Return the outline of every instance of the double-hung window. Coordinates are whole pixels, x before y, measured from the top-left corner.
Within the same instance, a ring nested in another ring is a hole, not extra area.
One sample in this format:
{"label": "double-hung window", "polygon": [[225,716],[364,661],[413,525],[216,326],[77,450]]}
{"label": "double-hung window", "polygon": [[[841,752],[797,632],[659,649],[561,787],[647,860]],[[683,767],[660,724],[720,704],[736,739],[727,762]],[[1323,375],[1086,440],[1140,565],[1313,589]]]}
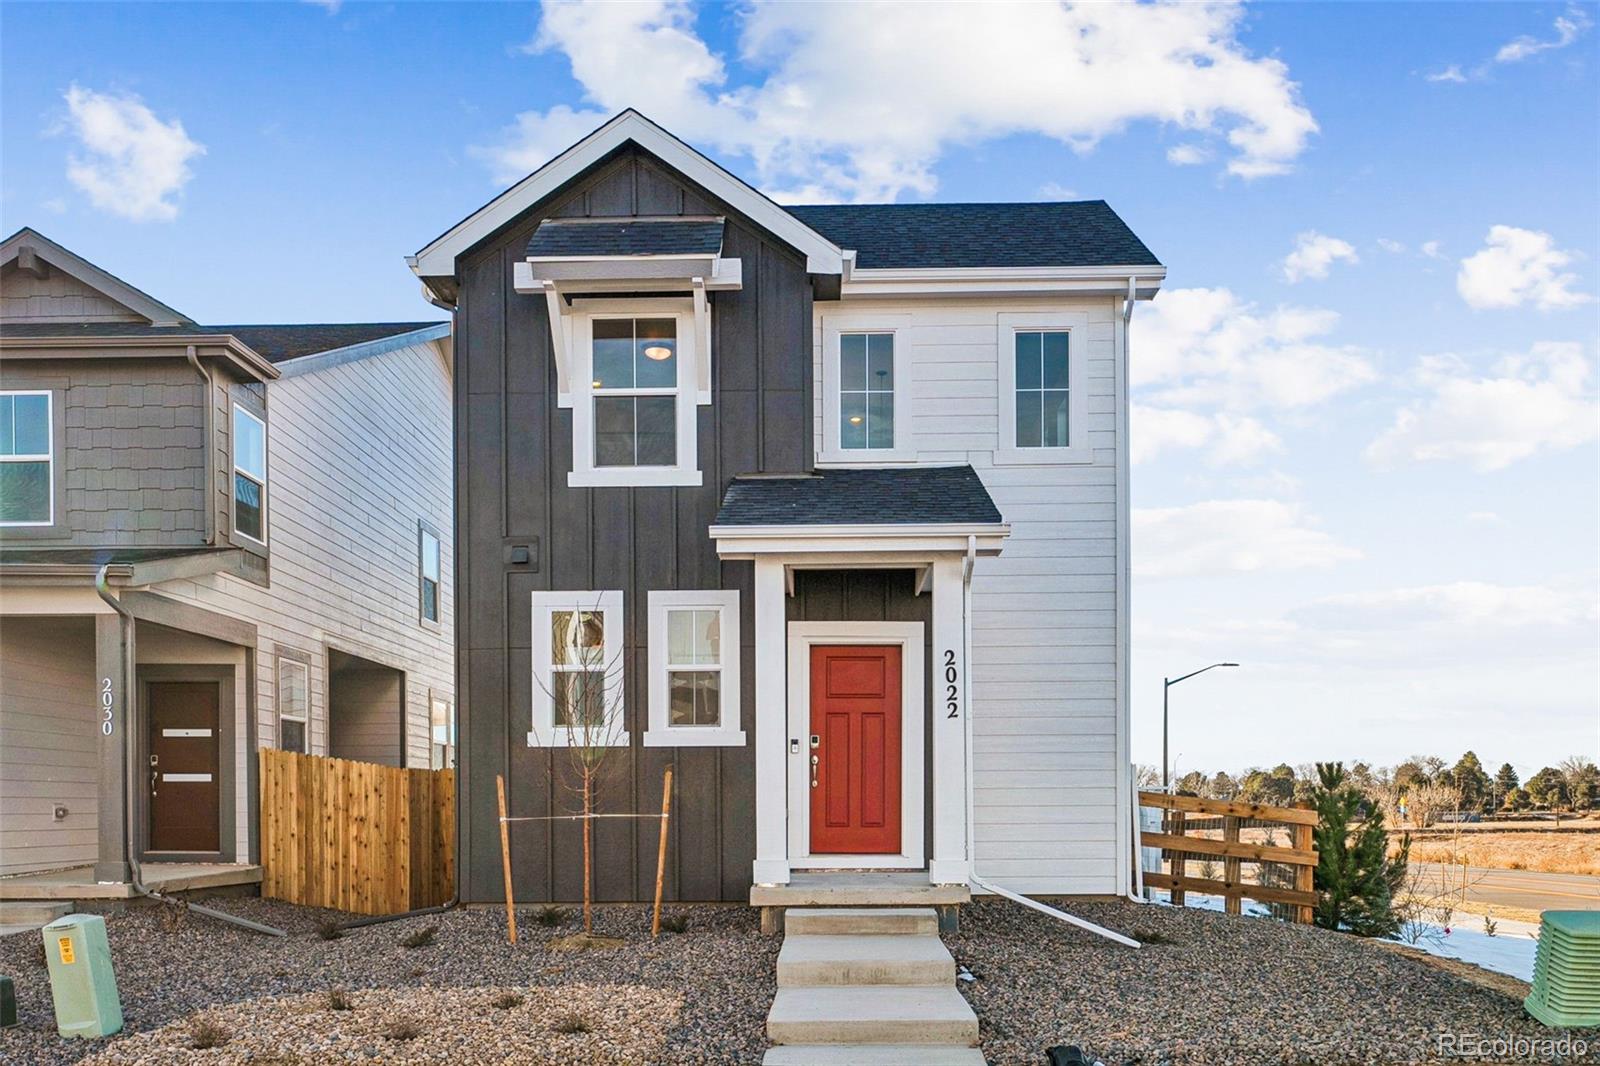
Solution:
{"label": "double-hung window", "polygon": [[825,464],[866,466],[915,460],[910,404],[907,316],[827,315],[823,323],[823,438],[820,459]]}
{"label": "double-hung window", "polygon": [[419,522],[419,615],[424,624],[436,624],[440,621],[441,603],[441,550],[439,538],[426,524]]}
{"label": "double-hung window", "polygon": [[51,526],[54,521],[53,397],[50,391],[0,391],[0,526]]}
{"label": "double-hung window", "polygon": [[267,442],[265,421],[235,403],[233,407],[233,432],[234,530],[242,536],[262,544],[267,542]]}
{"label": "double-hung window", "polygon": [[430,768],[435,770],[453,768],[455,764],[455,754],[456,736],[453,709],[450,702],[436,695],[430,695]]}
{"label": "double-hung window", "polygon": [[309,686],[309,668],[306,663],[279,655],[278,664],[277,708],[278,712],[278,747],[286,751],[306,753],[308,748]]}
{"label": "double-hung window", "polygon": [[580,363],[573,393],[574,457],[568,484],[578,486],[700,485],[703,479],[697,466],[696,407],[701,402],[692,304],[672,299],[603,300],[604,309],[587,308],[577,315],[575,331]]}
{"label": "double-hung window", "polygon": [[740,727],[740,627],[738,591],[734,590],[655,591],[649,592],[649,727],[644,739],[645,746],[743,745],[745,737]]}
{"label": "double-hung window", "polygon": [[999,376],[999,438],[995,461],[1004,464],[1076,463],[1093,461],[1088,435],[1087,376],[1087,315],[1080,313],[1045,313],[1000,314],[997,339]]}
{"label": "double-hung window", "polygon": [[528,745],[600,747],[627,744],[623,699],[625,626],[622,591],[559,591],[532,593],[533,713]]}

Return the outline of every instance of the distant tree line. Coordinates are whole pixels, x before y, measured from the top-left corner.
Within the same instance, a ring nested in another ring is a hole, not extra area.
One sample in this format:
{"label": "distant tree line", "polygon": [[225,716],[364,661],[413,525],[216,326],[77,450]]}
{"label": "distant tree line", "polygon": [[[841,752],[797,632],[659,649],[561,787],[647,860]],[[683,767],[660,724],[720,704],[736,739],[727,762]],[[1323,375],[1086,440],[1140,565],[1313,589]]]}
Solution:
{"label": "distant tree line", "polygon": [[[1467,750],[1453,765],[1436,756],[1414,756],[1388,768],[1357,761],[1342,772],[1344,782],[1386,812],[1392,824],[1429,825],[1448,812],[1586,811],[1600,806],[1600,768],[1586,756],[1576,755],[1543,768],[1523,782],[1511,763],[1504,763],[1491,775],[1475,753]],[[1253,767],[1238,773],[1191,770],[1174,782],[1179,794],[1291,807],[1314,802],[1323,783],[1316,766],[1309,763],[1294,767],[1283,763],[1269,769]],[[1159,770],[1143,768],[1140,774],[1142,788],[1159,786]]]}

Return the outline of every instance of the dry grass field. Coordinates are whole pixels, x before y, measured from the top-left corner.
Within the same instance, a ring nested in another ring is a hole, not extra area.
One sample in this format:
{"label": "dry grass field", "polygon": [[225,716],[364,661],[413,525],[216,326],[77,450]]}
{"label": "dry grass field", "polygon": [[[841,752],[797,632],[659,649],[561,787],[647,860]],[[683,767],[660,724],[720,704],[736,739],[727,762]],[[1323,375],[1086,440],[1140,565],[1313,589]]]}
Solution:
{"label": "dry grass field", "polygon": [[1600,875],[1600,833],[1562,830],[1503,832],[1464,832],[1459,835],[1413,835],[1409,857],[1416,862],[1436,862],[1502,869],[1593,875]]}

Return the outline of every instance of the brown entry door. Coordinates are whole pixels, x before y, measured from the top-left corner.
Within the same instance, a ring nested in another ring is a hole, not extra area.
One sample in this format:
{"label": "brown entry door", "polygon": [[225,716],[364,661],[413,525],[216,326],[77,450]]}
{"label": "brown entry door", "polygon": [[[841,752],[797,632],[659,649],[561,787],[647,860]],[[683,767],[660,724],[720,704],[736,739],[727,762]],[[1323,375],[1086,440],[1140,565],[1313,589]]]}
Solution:
{"label": "brown entry door", "polygon": [[901,647],[891,646],[814,646],[811,650],[810,675],[811,731],[817,742],[811,748],[810,817],[811,854],[898,854],[901,849]]}
{"label": "brown entry door", "polygon": [[217,683],[164,682],[150,684],[148,691],[149,765],[145,768],[150,819],[149,851],[212,852],[220,851],[219,712],[219,691]]}

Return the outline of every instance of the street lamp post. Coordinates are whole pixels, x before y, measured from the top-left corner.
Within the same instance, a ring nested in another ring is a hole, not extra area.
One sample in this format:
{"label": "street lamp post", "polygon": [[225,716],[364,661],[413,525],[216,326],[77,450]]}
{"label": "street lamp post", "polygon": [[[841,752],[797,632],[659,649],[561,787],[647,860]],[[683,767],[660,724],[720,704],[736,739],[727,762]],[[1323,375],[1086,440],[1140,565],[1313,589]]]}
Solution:
{"label": "street lamp post", "polygon": [[1218,667],[1236,667],[1240,664],[1230,662],[1216,663],[1173,679],[1164,679],[1163,700],[1163,750],[1162,783],[1163,791],[1170,791],[1168,751],[1168,707],[1169,703],[1168,692],[1173,685]]}

